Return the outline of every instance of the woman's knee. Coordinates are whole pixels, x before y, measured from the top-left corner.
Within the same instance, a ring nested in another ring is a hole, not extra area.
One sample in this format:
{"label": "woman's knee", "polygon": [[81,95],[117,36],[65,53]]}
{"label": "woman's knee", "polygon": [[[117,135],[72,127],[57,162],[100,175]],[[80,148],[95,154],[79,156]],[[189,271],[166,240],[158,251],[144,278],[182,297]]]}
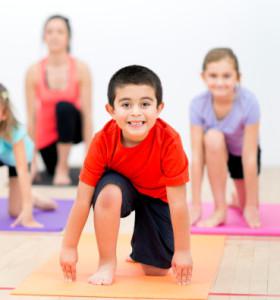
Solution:
{"label": "woman's knee", "polygon": [[95,206],[97,205],[102,208],[107,209],[118,207],[122,206],[121,205],[122,199],[122,195],[121,190],[117,185],[109,184],[102,189],[102,190],[97,197]]}
{"label": "woman's knee", "polygon": [[225,149],[226,147],[224,134],[223,133],[219,131],[214,129],[211,129],[207,131],[204,136],[204,143],[206,151],[217,152]]}

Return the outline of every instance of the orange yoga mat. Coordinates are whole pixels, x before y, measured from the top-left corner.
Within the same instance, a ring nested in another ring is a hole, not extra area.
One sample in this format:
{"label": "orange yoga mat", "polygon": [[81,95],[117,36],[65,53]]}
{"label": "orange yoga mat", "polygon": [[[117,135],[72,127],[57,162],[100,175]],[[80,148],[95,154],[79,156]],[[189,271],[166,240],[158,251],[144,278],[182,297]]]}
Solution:
{"label": "orange yoga mat", "polygon": [[191,240],[194,265],[192,283],[187,286],[181,286],[177,285],[171,273],[163,277],[153,277],[144,275],[139,264],[124,262],[130,251],[130,237],[123,235],[119,236],[118,245],[118,265],[115,283],[110,286],[95,286],[87,283],[87,278],[93,273],[96,268],[98,260],[98,254],[96,244],[93,235],[83,235],[79,247],[79,262],[77,266],[77,282],[65,282],[60,268],[58,258],[58,254],[54,256],[41,267],[35,271],[18,286],[11,294],[16,295],[66,296],[87,297],[126,298],[143,298],[166,299],[190,299],[194,300],[203,299],[207,299],[209,291],[215,279],[224,247],[224,236],[205,236],[201,235],[193,236]]}

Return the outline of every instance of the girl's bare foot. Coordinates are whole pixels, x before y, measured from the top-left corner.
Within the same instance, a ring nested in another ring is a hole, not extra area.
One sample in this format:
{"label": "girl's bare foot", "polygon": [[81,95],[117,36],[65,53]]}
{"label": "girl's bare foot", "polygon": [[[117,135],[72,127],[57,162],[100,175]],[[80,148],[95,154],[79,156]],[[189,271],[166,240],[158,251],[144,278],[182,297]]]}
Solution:
{"label": "girl's bare foot", "polygon": [[35,207],[42,210],[49,211],[55,210],[57,208],[57,204],[53,199],[39,195],[33,192],[32,194],[33,198],[33,202],[34,206]]}
{"label": "girl's bare foot", "polygon": [[200,219],[201,217],[201,206],[199,205],[192,205],[190,209],[190,217],[191,225],[193,225],[197,223]]}
{"label": "girl's bare foot", "polygon": [[98,269],[93,275],[88,278],[88,282],[91,284],[98,285],[110,285],[113,283],[115,274],[116,264],[115,262],[109,262],[107,263],[101,264]]}
{"label": "girl's bare foot", "polygon": [[250,228],[259,228],[261,225],[259,211],[257,207],[255,206],[246,206],[244,209],[243,213],[245,220]]}
{"label": "girl's bare foot", "polygon": [[208,218],[205,220],[201,221],[196,225],[199,227],[215,227],[224,224],[226,219],[226,209],[217,209],[219,210],[215,210],[213,214]]}

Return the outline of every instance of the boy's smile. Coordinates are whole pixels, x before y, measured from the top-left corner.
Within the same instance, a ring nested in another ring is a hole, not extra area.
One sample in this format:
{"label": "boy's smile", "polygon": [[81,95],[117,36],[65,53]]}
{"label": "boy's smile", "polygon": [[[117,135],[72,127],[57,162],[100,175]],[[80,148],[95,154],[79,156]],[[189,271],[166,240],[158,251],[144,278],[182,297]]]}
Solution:
{"label": "boy's smile", "polygon": [[157,105],[157,101],[154,88],[148,85],[139,85],[129,84],[116,88],[116,94],[114,102],[114,107],[108,104],[106,106],[107,111],[111,114],[112,118],[115,120],[122,131],[122,142],[125,147],[132,147],[144,140],[155,123],[157,118],[163,107],[163,104]]}

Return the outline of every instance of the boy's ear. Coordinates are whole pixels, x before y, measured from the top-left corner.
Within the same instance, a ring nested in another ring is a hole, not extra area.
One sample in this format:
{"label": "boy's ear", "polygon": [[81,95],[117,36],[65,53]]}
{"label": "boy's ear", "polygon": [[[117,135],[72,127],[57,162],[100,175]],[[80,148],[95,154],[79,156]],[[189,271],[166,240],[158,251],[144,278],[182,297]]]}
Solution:
{"label": "boy's ear", "polygon": [[107,103],[105,106],[106,111],[113,117],[114,112],[114,108],[109,104]]}
{"label": "boy's ear", "polygon": [[164,106],[164,102],[163,102],[159,104],[157,108],[158,113],[159,113],[163,110]]}

